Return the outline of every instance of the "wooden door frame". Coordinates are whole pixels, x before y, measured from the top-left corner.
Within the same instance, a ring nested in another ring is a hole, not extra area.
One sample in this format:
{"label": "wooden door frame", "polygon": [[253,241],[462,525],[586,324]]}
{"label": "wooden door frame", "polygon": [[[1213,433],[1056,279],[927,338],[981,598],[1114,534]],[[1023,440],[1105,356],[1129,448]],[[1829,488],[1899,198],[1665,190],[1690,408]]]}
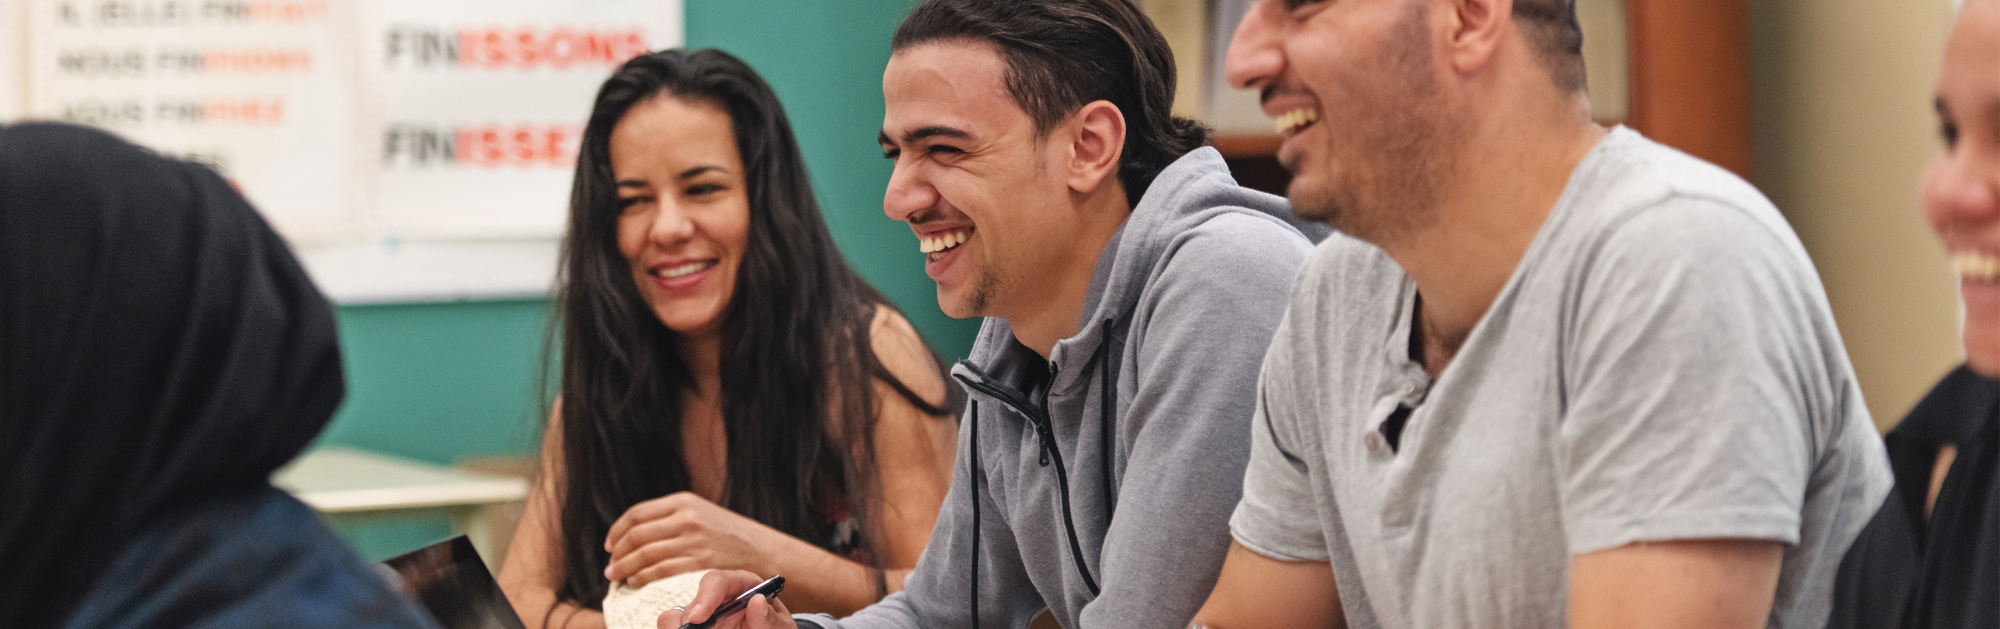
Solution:
{"label": "wooden door frame", "polygon": [[1749,85],[1747,6],[1744,0],[1627,0],[1630,107],[1626,123],[1649,137],[1726,168],[1748,179],[1751,174],[1752,154]]}

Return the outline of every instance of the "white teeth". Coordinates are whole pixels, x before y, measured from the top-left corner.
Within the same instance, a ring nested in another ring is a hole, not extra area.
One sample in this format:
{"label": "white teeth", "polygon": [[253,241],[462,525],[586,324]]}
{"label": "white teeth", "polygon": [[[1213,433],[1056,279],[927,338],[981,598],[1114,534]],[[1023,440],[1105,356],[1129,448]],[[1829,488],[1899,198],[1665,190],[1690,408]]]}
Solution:
{"label": "white teeth", "polygon": [[655,271],[655,276],[667,279],[671,279],[685,276],[705,270],[714,264],[708,261],[696,261],[682,264]]}
{"label": "white teeth", "polygon": [[940,252],[954,247],[965,242],[969,237],[969,231],[963,230],[956,230],[932,237],[919,236],[920,244],[920,251],[927,254]]}
{"label": "white teeth", "polygon": [[1950,259],[1954,271],[1961,277],[1967,279],[1990,281],[2000,277],[2000,258],[1973,252],[1960,252],[1952,255]]}
{"label": "white teeth", "polygon": [[1276,133],[1282,135],[1296,128],[1304,126],[1316,121],[1320,115],[1316,109],[1308,108],[1290,110],[1275,118],[1274,125]]}

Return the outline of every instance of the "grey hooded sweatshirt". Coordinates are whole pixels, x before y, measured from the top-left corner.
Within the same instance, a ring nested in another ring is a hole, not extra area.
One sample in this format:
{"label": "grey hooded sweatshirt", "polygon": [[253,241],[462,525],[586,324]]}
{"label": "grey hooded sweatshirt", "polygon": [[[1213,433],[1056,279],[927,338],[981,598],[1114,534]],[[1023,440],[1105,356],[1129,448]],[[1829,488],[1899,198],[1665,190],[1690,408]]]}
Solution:
{"label": "grey hooded sweatshirt", "polygon": [[1044,607],[1069,629],[1184,627],[1212,589],[1230,542],[1228,519],[1240,497],[1261,360],[1288,303],[1290,280],[1326,227],[1295,223],[1284,199],[1237,186],[1218,152],[1204,147],[1175,161],[1157,177],[1097,261],[1078,335],[1059,341],[1047,361],[1018,342],[1005,319],[987,318],[969,358],[951,370],[970,395],[962,422],[953,479],[930,541],[902,591],[839,622],[822,615],[798,615],[799,626],[851,629],[1009,629],[1023,627]]}

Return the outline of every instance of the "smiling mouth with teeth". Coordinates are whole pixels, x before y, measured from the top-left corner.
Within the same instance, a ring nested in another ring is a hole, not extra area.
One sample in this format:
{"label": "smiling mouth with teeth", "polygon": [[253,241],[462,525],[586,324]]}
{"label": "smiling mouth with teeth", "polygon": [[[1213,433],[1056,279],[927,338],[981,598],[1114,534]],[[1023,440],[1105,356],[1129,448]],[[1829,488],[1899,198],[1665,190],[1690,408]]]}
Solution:
{"label": "smiling mouth with teeth", "polygon": [[656,277],[664,279],[673,279],[690,275],[709,269],[718,264],[718,260],[703,260],[689,262],[667,267],[656,267],[650,270],[650,274]]}
{"label": "smiling mouth with teeth", "polygon": [[1302,108],[1289,111],[1276,117],[1274,121],[1274,128],[1277,134],[1284,136],[1288,136],[1313,124],[1319,119],[1319,112],[1313,108]]}
{"label": "smiling mouth with teeth", "polygon": [[972,230],[968,229],[956,229],[929,236],[919,235],[920,251],[926,254],[929,261],[939,261],[951,250],[964,243],[969,237]]}
{"label": "smiling mouth with teeth", "polygon": [[1951,255],[1950,259],[1953,270],[1961,279],[1982,282],[1993,282],[2000,279],[2000,258],[1980,253],[1970,252],[1959,252]]}

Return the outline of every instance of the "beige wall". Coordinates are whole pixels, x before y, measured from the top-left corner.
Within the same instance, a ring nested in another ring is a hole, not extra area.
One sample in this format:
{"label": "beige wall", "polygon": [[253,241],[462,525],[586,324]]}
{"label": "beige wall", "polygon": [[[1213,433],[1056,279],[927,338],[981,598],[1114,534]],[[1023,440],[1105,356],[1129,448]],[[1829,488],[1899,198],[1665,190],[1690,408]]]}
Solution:
{"label": "beige wall", "polygon": [[1628,49],[1626,0],[1576,0],[1576,10],[1584,37],[1582,52],[1586,61],[1587,82],[1593,117],[1601,121],[1624,120],[1629,114],[1629,94]]}
{"label": "beige wall", "polygon": [[1203,101],[1205,93],[1209,19],[1207,2],[1183,0],[1141,0],[1141,9],[1148,15],[1170,44],[1175,62],[1177,88],[1172,112],[1176,115],[1200,118],[1205,114]]}
{"label": "beige wall", "polygon": [[1750,17],[1756,182],[1790,218],[1818,267],[1876,423],[1885,429],[1900,419],[1942,374],[1962,359],[1957,339],[1957,299],[1941,250],[1918,215],[1917,183],[1923,166],[1939,150],[1930,104],[1952,0],[1752,0]]}

